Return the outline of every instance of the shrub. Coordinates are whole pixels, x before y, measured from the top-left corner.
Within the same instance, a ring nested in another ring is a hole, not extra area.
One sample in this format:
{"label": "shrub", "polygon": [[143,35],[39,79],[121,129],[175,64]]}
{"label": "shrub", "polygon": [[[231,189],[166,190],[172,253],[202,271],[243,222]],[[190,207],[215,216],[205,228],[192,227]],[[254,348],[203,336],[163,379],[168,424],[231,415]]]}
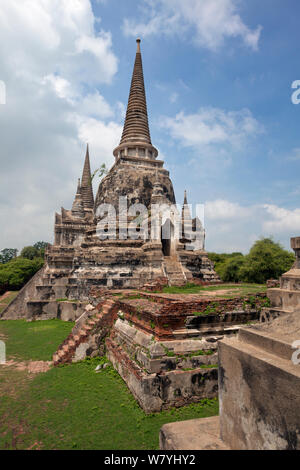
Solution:
{"label": "shrub", "polygon": [[266,238],[255,242],[249,253],[245,258],[245,262],[240,268],[239,274],[241,281],[264,284],[269,279],[277,279],[285,272],[291,268],[295,260],[294,254],[286,250],[278,243],[269,238]]}
{"label": "shrub", "polygon": [[0,265],[0,292],[1,294],[9,290],[17,290],[21,289],[38,270],[43,266],[44,262],[43,258],[36,258],[33,260],[29,260],[24,258],[18,257],[9,262],[5,264]]}
{"label": "shrub", "polygon": [[243,266],[245,262],[245,258],[242,254],[238,256],[233,256],[232,258],[228,258],[225,262],[220,265],[219,264],[218,271],[217,271],[221,279],[225,282],[239,282],[240,280],[240,270],[242,266]]}
{"label": "shrub", "polygon": [[264,238],[254,243],[248,255],[245,256],[241,253],[224,254],[208,253],[209,258],[215,263],[215,269],[223,282],[242,282],[263,284],[269,279],[278,279],[282,274],[290,269],[295,260],[294,254],[284,249],[280,244],[275,242],[270,238]]}

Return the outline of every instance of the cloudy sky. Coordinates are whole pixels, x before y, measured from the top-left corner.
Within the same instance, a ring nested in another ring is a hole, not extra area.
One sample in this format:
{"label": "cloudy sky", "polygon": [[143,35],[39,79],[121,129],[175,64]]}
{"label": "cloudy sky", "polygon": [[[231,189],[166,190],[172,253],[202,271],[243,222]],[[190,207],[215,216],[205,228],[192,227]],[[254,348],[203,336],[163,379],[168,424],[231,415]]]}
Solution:
{"label": "cloudy sky", "polygon": [[184,190],[188,190],[189,204],[205,203],[205,224],[207,232],[207,250],[220,252],[247,251],[257,238],[271,235],[288,248],[290,236],[300,235],[300,106],[292,103],[292,82],[300,80],[299,57],[299,25],[300,3],[296,0],[164,0],[0,0],[0,81],[6,85],[6,104],[0,104],[0,213],[1,219],[0,248],[21,248],[38,240],[53,241],[54,214],[62,206],[70,209],[83,164],[86,142],[90,143],[91,162],[94,170],[104,162],[110,167],[113,162],[112,150],[120,140],[136,47],[135,38],[141,36],[150,123],[153,144],[157,146],[171,173],[178,202],[182,203]]}

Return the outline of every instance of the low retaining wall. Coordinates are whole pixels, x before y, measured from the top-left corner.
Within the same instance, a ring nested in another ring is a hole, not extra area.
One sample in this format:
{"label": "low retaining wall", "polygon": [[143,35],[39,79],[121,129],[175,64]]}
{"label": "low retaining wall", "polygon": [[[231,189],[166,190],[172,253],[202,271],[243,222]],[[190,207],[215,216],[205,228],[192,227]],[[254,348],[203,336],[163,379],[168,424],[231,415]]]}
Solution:
{"label": "low retaining wall", "polygon": [[173,371],[147,375],[143,371],[136,363],[132,361],[128,354],[109,337],[106,341],[107,355],[115,368],[126,383],[128,387],[140,405],[146,413],[158,412],[174,406],[178,407],[197,402],[204,398],[213,398],[217,396],[218,384],[218,376],[217,369],[196,369],[189,371],[181,371],[177,370]]}

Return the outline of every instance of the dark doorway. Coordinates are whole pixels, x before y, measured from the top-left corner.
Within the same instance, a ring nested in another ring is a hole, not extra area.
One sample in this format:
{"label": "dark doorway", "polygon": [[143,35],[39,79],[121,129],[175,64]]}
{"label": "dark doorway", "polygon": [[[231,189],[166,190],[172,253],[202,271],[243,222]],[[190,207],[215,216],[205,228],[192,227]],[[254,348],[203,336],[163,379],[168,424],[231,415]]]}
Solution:
{"label": "dark doorway", "polygon": [[171,240],[162,238],[161,240],[162,242],[162,247],[163,255],[166,256],[170,256],[171,254]]}
{"label": "dark doorway", "polygon": [[163,226],[161,228],[161,238],[163,255],[168,257],[171,256],[171,241],[173,229],[173,224],[168,219]]}

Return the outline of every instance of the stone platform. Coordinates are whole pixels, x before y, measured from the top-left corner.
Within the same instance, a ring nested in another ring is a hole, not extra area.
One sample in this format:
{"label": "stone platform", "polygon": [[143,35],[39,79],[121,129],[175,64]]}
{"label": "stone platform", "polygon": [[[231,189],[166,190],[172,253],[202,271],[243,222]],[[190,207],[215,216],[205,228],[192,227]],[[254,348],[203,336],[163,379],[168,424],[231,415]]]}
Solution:
{"label": "stone platform", "polygon": [[[212,398],[217,396],[218,384],[217,366],[218,362],[217,345],[221,338],[235,336],[241,325],[250,322],[257,321],[259,317],[259,307],[251,308],[247,303],[247,296],[232,299],[194,296],[190,299],[183,296],[172,299],[172,295],[139,293],[127,298],[118,299],[119,313],[110,335],[106,340],[107,355],[145,412],[154,412],[174,406],[180,406],[199,401],[203,398]],[[266,294],[257,294],[258,306]]]}
{"label": "stone platform", "polygon": [[167,424],[162,427],[160,433],[160,449],[171,451],[172,450],[219,450],[229,450],[229,449],[220,438],[220,426],[219,417],[213,417],[211,418],[197,419]]}
{"label": "stone platform", "polygon": [[[78,320],[71,334],[60,347],[53,357],[55,365],[81,360],[88,356],[94,357],[104,354],[104,339],[107,356],[126,383],[141,407],[148,413],[160,411],[173,406],[177,407],[199,401],[204,398],[213,398],[217,396],[218,386],[218,360],[217,345],[221,338],[235,336],[242,324],[259,320],[260,305],[265,301],[265,293],[256,294],[256,305],[253,305],[253,296],[246,296],[232,298],[214,297],[213,293],[209,296],[200,294],[186,295],[156,294],[139,291],[120,291],[116,293],[100,290],[98,295],[94,291],[94,305],[87,305],[83,314]],[[249,297],[252,299],[252,307],[249,302]]]}

